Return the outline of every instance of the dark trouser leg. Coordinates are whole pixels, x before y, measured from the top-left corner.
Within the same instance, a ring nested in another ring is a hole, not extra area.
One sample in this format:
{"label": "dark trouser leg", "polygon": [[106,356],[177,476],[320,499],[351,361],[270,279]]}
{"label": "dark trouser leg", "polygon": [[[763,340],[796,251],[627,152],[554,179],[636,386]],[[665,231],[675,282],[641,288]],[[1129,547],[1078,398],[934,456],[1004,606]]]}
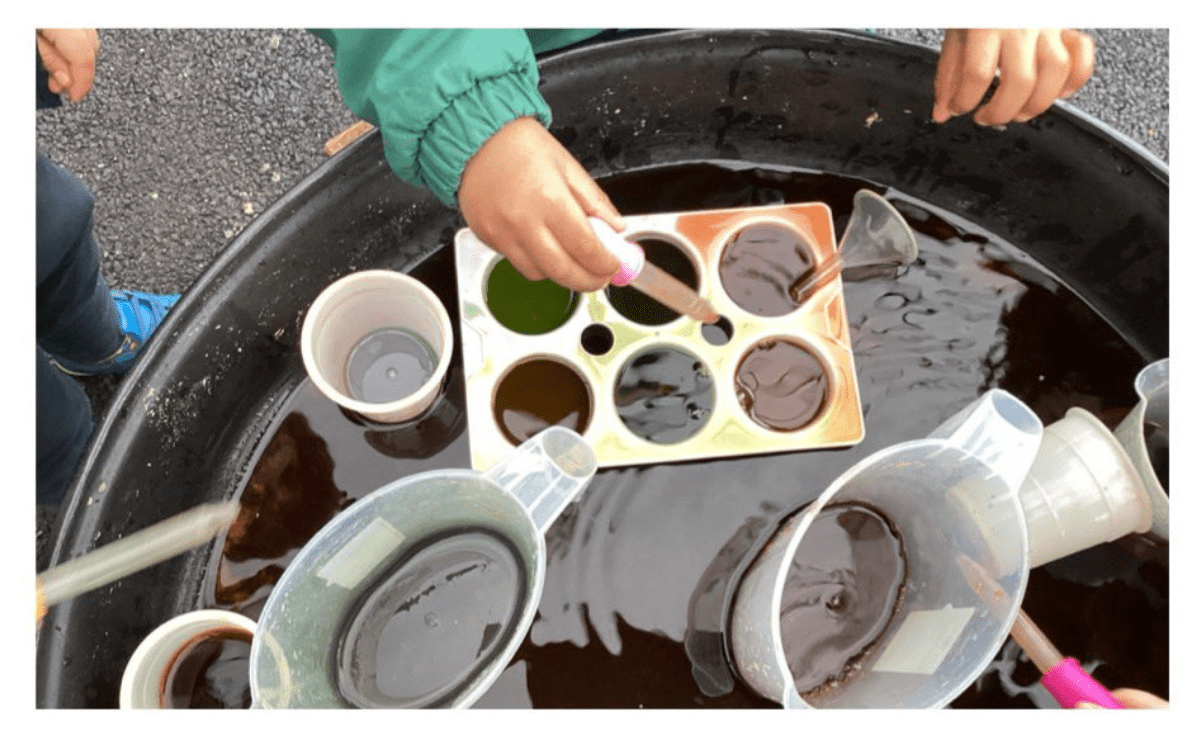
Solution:
{"label": "dark trouser leg", "polygon": [[44,353],[39,348],[36,352],[36,403],[37,505],[56,504],[61,502],[88,445],[93,429],[90,400],[80,384],[52,366]]}
{"label": "dark trouser leg", "polygon": [[114,352],[120,345],[120,320],[106,284],[100,275],[99,252],[92,233],[92,196],[80,181],[38,153],[36,186],[37,296],[37,344],[49,354],[82,362],[98,361]]}
{"label": "dark trouser leg", "polygon": [[120,344],[120,324],[113,301],[99,271],[99,253],[92,235],[92,196],[82,183],[39,154],[37,158],[36,240],[37,244],[37,369],[36,380],[37,500],[39,504],[57,504],[66,492],[90,439],[93,427],[89,398],[81,386],[51,365],[45,353],[80,361],[95,361],[110,355]]}

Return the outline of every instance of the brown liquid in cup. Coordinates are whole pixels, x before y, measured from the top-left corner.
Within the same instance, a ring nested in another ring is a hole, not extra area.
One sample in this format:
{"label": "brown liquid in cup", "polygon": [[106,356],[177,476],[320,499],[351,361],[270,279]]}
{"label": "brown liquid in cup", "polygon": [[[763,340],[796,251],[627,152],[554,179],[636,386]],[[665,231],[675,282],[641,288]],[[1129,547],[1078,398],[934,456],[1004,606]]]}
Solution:
{"label": "brown liquid in cup", "polygon": [[230,627],[213,629],[196,637],[181,648],[174,658],[163,681],[161,699],[163,708],[205,708],[234,709],[249,708],[251,703],[249,679],[249,658],[252,636],[248,631]]}

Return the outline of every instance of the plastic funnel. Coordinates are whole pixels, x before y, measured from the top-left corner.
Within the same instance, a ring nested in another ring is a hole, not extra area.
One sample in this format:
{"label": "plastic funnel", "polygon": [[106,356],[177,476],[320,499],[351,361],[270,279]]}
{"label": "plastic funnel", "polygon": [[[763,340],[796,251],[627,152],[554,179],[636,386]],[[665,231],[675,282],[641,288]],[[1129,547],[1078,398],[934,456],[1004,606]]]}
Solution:
{"label": "plastic funnel", "polygon": [[1134,532],[1145,532],[1151,524],[1151,506],[1140,475],[1114,435],[1093,415],[1081,408],[1071,408],[1063,418],[1045,429],[1040,449],[1020,492],[1028,530],[1030,549],[1030,567],[1035,567]]}
{"label": "plastic funnel", "polygon": [[817,289],[826,284],[834,275],[852,270],[873,274],[885,269],[890,272],[913,261],[919,252],[915,236],[901,214],[885,199],[872,191],[863,189],[856,193],[852,212],[847,227],[839,244],[836,258],[819,265],[812,271],[800,277],[789,289],[794,301],[801,303]]}

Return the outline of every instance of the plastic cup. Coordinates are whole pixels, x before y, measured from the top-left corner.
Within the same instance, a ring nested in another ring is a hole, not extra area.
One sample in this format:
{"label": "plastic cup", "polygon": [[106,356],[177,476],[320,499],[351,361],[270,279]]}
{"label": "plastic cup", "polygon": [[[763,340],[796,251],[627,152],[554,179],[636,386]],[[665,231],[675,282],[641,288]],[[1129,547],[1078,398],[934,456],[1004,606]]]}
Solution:
{"label": "plastic cup", "polygon": [[413,419],[428,409],[440,392],[452,355],[453,333],[448,314],[438,297],[420,281],[402,273],[388,270],[370,270],[349,274],[327,287],[311,305],[302,327],[301,352],[308,375],[322,392],[341,407],[378,423],[398,423]]}
{"label": "plastic cup", "polygon": [[1115,436],[1093,415],[1081,408],[1071,408],[1062,419],[1045,428],[1041,445],[1020,492],[1029,538],[1031,568],[1150,527],[1151,507],[1141,476]]}
{"label": "plastic cup", "polygon": [[178,616],[159,626],[140,643],[128,662],[122,678],[119,694],[119,706],[124,709],[167,708],[166,695],[168,681],[173,667],[189,648],[204,640],[239,635],[252,640],[256,630],[256,623],[247,617],[233,612],[213,609],[189,612]]}

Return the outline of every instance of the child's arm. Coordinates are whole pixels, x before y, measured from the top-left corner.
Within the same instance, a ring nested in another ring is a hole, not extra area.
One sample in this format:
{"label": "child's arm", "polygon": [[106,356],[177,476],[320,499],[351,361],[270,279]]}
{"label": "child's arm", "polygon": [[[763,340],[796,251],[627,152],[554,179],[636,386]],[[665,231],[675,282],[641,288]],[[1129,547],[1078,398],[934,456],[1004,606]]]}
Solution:
{"label": "child's arm", "polygon": [[1071,29],[947,29],[936,73],[933,120],[939,123],[974,110],[999,71],[1000,83],[990,100],[976,111],[974,121],[981,125],[997,125],[1028,120],[1048,109],[1056,98],[1071,95],[1088,80],[1093,70],[1094,43],[1090,36]]}
{"label": "child's arm", "polygon": [[459,206],[469,226],[529,279],[548,277],[575,290],[593,290],[603,286],[620,266],[592,233],[585,216],[595,214],[617,229],[623,227],[619,214],[587,173],[547,130],[551,111],[537,90],[538,70],[528,37],[521,29],[340,29],[313,31],[334,49],[336,73],[344,101],[355,114],[379,126],[389,164],[400,178],[429,189],[446,204]]}

